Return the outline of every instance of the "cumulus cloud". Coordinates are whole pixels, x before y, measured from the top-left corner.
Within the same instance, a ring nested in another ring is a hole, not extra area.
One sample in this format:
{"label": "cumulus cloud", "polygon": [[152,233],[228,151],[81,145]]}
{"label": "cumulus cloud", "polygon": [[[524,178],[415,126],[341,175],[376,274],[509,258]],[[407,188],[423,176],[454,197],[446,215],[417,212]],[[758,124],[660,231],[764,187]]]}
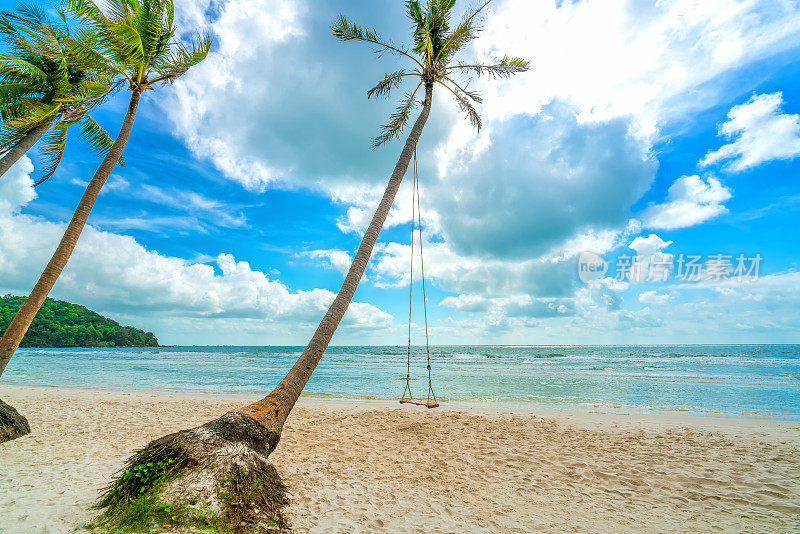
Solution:
{"label": "cumulus cloud", "polygon": [[629,248],[636,251],[639,256],[651,256],[659,252],[673,243],[672,241],[665,241],[657,235],[652,233],[646,237],[638,236],[630,243]]}
{"label": "cumulus cloud", "polygon": [[579,123],[574,107],[561,102],[548,105],[536,117],[518,116],[493,126],[491,135],[494,148],[482,152],[471,160],[467,169],[449,173],[428,189],[427,196],[437,209],[442,232],[447,242],[459,253],[504,257],[536,257],[580,233],[625,227],[630,217],[630,207],[650,186],[657,164],[649,155],[645,146],[630,134],[630,125],[627,120],[617,119],[604,123]]}
{"label": "cumulus cloud", "polygon": [[[177,81],[170,97],[164,102],[164,110],[175,125],[177,134],[198,158],[210,160],[224,175],[250,189],[261,190],[268,186],[293,188],[299,186],[331,191],[344,184],[382,184],[390,172],[395,155],[389,150],[370,151],[369,140],[391,109],[391,103],[368,102],[363,92],[382,77],[383,69],[391,69],[398,60],[390,55],[376,62],[368,47],[336,43],[328,28],[340,9],[338,5],[322,3],[312,6],[293,0],[226,0],[206,12],[206,28],[217,44],[206,60]],[[351,6],[354,12],[361,12],[360,22],[370,25],[370,15],[384,21],[369,2]],[[381,7],[381,11],[396,9],[400,15],[403,5]],[[371,61],[372,68],[364,68],[364,61]]]}
{"label": "cumulus cloud", "polygon": [[[569,296],[577,286],[577,271],[574,262],[564,259],[539,258],[520,261],[510,261],[503,259],[482,258],[458,254],[444,242],[433,242],[425,240],[425,275],[445,291],[456,293],[473,293],[494,297],[505,297],[522,294],[527,294],[548,298]],[[376,286],[406,286],[409,282],[410,245],[393,242],[377,244],[370,269],[370,278]],[[419,280],[418,263],[415,267],[414,278]]]}
{"label": "cumulus cloud", "polygon": [[778,2],[770,0],[671,0],[656,2],[635,2],[600,0],[533,2],[526,0],[508,0],[494,5],[482,38],[476,42],[476,53],[481,57],[492,57],[499,51],[507,51],[530,59],[533,63],[532,71],[507,84],[491,84],[487,87],[486,112],[490,117],[503,117],[522,112],[533,114],[556,97],[566,99],[578,106],[582,117],[591,120],[606,120],[622,116],[636,116],[640,132],[652,133],[659,122],[680,113],[714,104],[720,87],[704,84],[727,71],[800,45],[800,12],[796,1]]}
{"label": "cumulus cloud", "polygon": [[651,281],[666,281],[670,275],[674,259],[673,255],[661,251],[673,243],[672,241],[665,241],[656,234],[651,234],[647,237],[637,236],[628,247],[638,253],[632,258],[628,258],[627,266],[622,255],[618,259],[618,269],[625,269],[619,273],[624,275],[626,280],[632,283]]}
{"label": "cumulus cloud", "polygon": [[[196,333],[202,331],[205,320],[222,319],[245,321],[252,330],[255,324],[263,325],[262,333],[268,332],[271,327],[280,328],[283,333],[303,331],[317,322],[336,294],[325,289],[292,292],[286,285],[226,253],[219,254],[212,265],[196,263],[148,250],[131,237],[98,230],[87,225],[69,263],[53,290],[54,297],[75,301],[104,313],[134,318],[142,325],[155,331],[162,320],[192,319]],[[29,162],[0,183],[6,201],[0,204],[0,292],[26,293],[32,287],[63,232],[65,226],[20,213],[18,209],[32,198],[32,182],[23,176],[31,170]],[[343,323],[351,328],[381,328],[391,324],[391,315],[370,304],[352,303]]]}
{"label": "cumulus cloud", "polygon": [[352,263],[352,259],[349,253],[345,251],[336,249],[328,249],[326,250],[318,250],[308,251],[302,254],[303,256],[314,259],[320,259],[325,260],[325,265],[341,273],[341,274],[346,275]]}
{"label": "cumulus cloud", "polygon": [[528,317],[533,318],[567,316],[574,313],[574,305],[571,299],[547,299],[535,298],[528,295],[518,295],[510,297],[492,299],[476,295],[461,294],[456,297],[447,297],[441,301],[440,305],[461,311],[470,312],[488,312],[505,317]]}
{"label": "cumulus cloud", "polygon": [[18,212],[20,208],[36,198],[36,194],[33,185],[34,182],[30,175],[34,169],[33,164],[27,156],[22,156],[0,179],[0,213],[14,213]]}
{"label": "cumulus cloud", "polygon": [[653,290],[649,290],[643,292],[639,294],[638,298],[639,302],[647,304],[656,305],[663,305],[669,303],[672,299],[671,295],[667,294],[660,294]]}
{"label": "cumulus cloud", "polygon": [[[574,312],[564,316],[530,318],[522,316],[514,317],[486,312],[469,313],[463,318],[452,318],[431,330],[436,339],[448,339],[455,343],[496,343],[498,334],[502,334],[504,342],[526,344],[619,343],[621,338],[626,343],[675,343],[677,338],[687,343],[793,343],[800,325],[796,310],[800,303],[800,297],[794,289],[800,282],[800,273],[787,272],[763,277],[756,283],[727,282],[720,287],[709,288],[698,285],[683,285],[669,288],[670,301],[653,303],[650,292],[644,291],[645,308],[633,311],[623,308],[622,294],[628,286],[611,279],[579,289],[573,298]],[[655,300],[664,295],[664,291],[654,291]],[[458,297],[466,307],[470,299]],[[478,306],[489,311],[491,306]]]}
{"label": "cumulus cloud", "polygon": [[781,113],[783,102],[782,92],[769,94],[755,95],[746,103],[733,107],[728,114],[728,120],[719,127],[719,134],[733,141],[716,150],[708,153],[701,162],[702,167],[724,162],[724,169],[731,172],[741,172],[770,161],[790,159],[800,155],[800,115]]}
{"label": "cumulus cloud", "polygon": [[716,178],[709,177],[705,180],[697,175],[679,177],[670,187],[664,203],[651,205],[640,214],[646,227],[656,229],[673,229],[691,227],[728,212],[723,203],[731,198],[731,191],[722,185]]}
{"label": "cumulus cloud", "polygon": [[[533,60],[533,70],[512,80],[477,84],[484,92],[485,129],[478,136],[456,119],[453,105],[440,93],[423,138],[423,212],[426,217],[426,273],[443,290],[456,294],[440,303],[456,312],[485,314],[477,323],[451,324],[457,332],[481,323],[527,335],[534,324],[544,336],[585,329],[602,342],[602,327],[611,331],[625,324],[655,324],[652,314],[621,317],[623,283],[605,280],[586,286],[579,285],[573,256],[586,248],[603,252],[627,242],[643,228],[631,218],[630,208],[650,187],[657,164],[650,153],[660,123],[715,104],[719,84],[706,83],[727,72],[800,44],[800,13],[795,3],[760,0],[669,0],[651,3],[593,0],[574,2],[531,2],[527,0],[500,0],[492,5],[485,32],[468,54],[484,59],[505,51]],[[267,187],[316,188],[345,209],[337,225],[344,232],[362,233],[371,216],[397,155],[396,144],[380,151],[368,151],[369,140],[393,104],[355,99],[385,71],[397,67],[391,55],[373,63],[370,52],[334,43],[327,28],[340,6],[280,0],[192,0],[178,6],[178,17],[190,27],[210,31],[217,44],[207,60],[179,80],[163,105],[179,136],[197,158],[209,160],[227,177],[256,192]],[[319,290],[295,293],[246,263],[221,254],[211,266],[182,261],[168,275],[190,289],[169,298],[197,299],[201,317],[223,317],[226,312],[251,322],[250,313],[287,318],[332,296]],[[713,178],[681,177],[671,188],[663,203],[648,207],[642,217],[651,229],[689,226],[721,214],[729,191]],[[369,276],[375,285],[396,286],[408,283],[409,244],[378,243]],[[347,4],[367,26],[377,26],[399,42],[408,36],[401,3],[386,6],[364,1]],[[406,182],[386,224],[387,228],[408,221],[410,192]],[[326,249],[309,253],[342,273],[350,257],[345,251]],[[648,246],[657,255],[669,244],[653,234],[630,244],[643,257]],[[384,324],[389,318],[378,309],[363,304],[360,324]],[[242,307],[228,301],[241,291],[245,292]],[[214,291],[195,291],[194,277]],[[231,226],[247,223],[228,210]],[[107,300],[109,306],[132,296],[121,294]],[[130,261],[145,253],[166,258],[140,248]],[[30,218],[36,229],[48,223]],[[171,306],[156,300],[153,308]],[[146,268],[156,276],[161,267]]]}
{"label": "cumulus cloud", "polygon": [[[657,164],[649,152],[657,124],[689,105],[697,108],[717,103],[706,92],[705,81],[797,44],[800,15],[788,5],[756,0],[696,2],[676,0],[649,5],[597,0],[533,3],[521,0],[506,0],[492,5],[485,32],[468,55],[486,59],[507,51],[533,60],[534,68],[524,75],[483,85],[485,130],[476,136],[455,115],[453,104],[441,94],[426,129],[421,160],[423,172],[423,210],[430,233],[439,239],[430,245],[431,266],[444,265],[433,275],[445,289],[460,294],[562,296],[575,292],[575,277],[568,261],[583,249],[607,250],[640,230],[632,228],[630,208],[650,186]],[[208,60],[176,83],[174,97],[164,106],[178,133],[198,157],[210,159],[226,176],[256,190],[273,185],[318,188],[346,209],[338,224],[343,232],[361,233],[370,219],[397,150],[365,151],[367,141],[392,105],[340,96],[361,93],[382,71],[395,68],[391,55],[365,68],[370,53],[325,41],[337,8],[280,0],[227,0],[206,13],[206,25],[218,44]],[[407,278],[407,253],[400,243],[378,246],[372,282],[394,286]],[[375,10],[369,2],[353,6],[367,26],[375,25],[400,42],[407,36],[400,5]],[[409,188],[405,184],[387,222],[387,228],[408,221]],[[694,199],[705,217],[724,208],[717,202]],[[249,31],[256,24],[276,31]],[[241,35],[254,36],[244,48]],[[716,193],[711,181],[703,184]]]}
{"label": "cumulus cloud", "polygon": [[[366,185],[352,185],[342,184],[329,192],[333,201],[338,204],[347,206],[346,214],[337,221],[337,226],[342,232],[363,235],[372,218],[385,190],[385,185],[370,186]],[[412,195],[411,180],[406,180],[401,185],[394,202],[384,223],[383,228],[390,228],[410,221],[412,213],[411,207]],[[423,224],[428,227],[438,228],[438,219],[435,211],[423,215]]]}

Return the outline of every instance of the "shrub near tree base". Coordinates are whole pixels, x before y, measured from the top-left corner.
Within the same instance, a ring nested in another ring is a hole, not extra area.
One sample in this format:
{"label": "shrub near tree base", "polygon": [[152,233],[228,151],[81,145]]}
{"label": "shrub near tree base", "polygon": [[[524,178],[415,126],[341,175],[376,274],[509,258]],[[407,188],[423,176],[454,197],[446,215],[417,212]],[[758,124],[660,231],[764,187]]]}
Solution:
{"label": "shrub near tree base", "polygon": [[89,528],[95,532],[178,532],[193,531],[247,533],[283,532],[289,529],[281,511],[288,503],[287,491],[276,470],[268,459],[270,438],[264,429],[254,421],[233,412],[197,428],[170,434],[152,442],[129,459],[121,476],[107,487],[96,507],[105,510]]}

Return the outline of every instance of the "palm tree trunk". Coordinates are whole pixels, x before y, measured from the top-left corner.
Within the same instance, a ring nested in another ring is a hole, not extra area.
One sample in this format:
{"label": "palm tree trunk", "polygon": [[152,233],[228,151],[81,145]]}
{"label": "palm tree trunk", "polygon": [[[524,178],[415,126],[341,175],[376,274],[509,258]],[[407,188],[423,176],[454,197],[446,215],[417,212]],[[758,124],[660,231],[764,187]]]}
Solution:
{"label": "palm tree trunk", "polygon": [[9,149],[0,159],[0,176],[2,176],[29,150],[38,142],[51,127],[53,121],[49,121],[36,127],[30,131],[18,142]]}
{"label": "palm tree trunk", "polygon": [[16,314],[0,340],[0,376],[11,357],[21,342],[35,316],[66,265],[76,245],[94,204],[104,184],[120,158],[129,139],[141,93],[133,90],[128,109],[119,134],[87,187],[57,248],[31,293]]}
{"label": "palm tree trunk", "polygon": [[241,410],[241,413],[258,421],[269,433],[269,451],[277,445],[283,425],[306,384],[321,358],[346,311],[364,272],[374,246],[406,172],[423,129],[429,115],[432,103],[433,87],[432,83],[426,83],[426,92],[422,110],[410,133],[378,207],[368,227],[338,295],[321,321],[311,340],[300,357],[280,384],[265,398]]}

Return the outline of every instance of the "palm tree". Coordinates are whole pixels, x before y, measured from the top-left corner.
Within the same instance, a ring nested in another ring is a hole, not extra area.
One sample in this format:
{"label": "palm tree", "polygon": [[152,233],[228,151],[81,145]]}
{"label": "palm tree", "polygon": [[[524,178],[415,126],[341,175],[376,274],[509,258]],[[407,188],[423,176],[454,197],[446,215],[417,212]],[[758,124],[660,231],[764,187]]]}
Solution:
{"label": "palm tree", "polygon": [[173,0],[108,0],[103,2],[104,12],[91,0],[69,0],[69,8],[85,25],[81,38],[72,43],[76,54],[84,60],[102,62],[107,68],[126,81],[131,92],[131,98],[119,133],[86,189],[62,238],[40,278],[0,339],[0,375],[19,345],[36,314],[64,268],[75,247],[93,206],[103,186],[122,154],[130,135],[141,94],[158,84],[172,82],[206,57],[210,46],[210,38],[206,37],[193,42],[188,47],[175,40]]}
{"label": "palm tree", "polygon": [[0,54],[0,155],[0,177],[44,136],[43,151],[46,159],[44,175],[36,181],[36,186],[53,175],[61,159],[67,142],[67,128],[78,123],[82,138],[98,153],[105,155],[114,142],[109,135],[89,114],[90,110],[104,101],[118,85],[114,83],[114,75],[102,64],[91,58],[87,60],[76,56],[65,12],[59,9],[61,23],[52,24],[42,9],[36,6],[21,4],[16,13],[0,12],[0,36],[11,53]]}
{"label": "palm tree", "polygon": [[401,135],[417,103],[416,95],[424,85],[422,108],[409,134],[379,205],[366,231],[340,290],[301,356],[277,388],[266,397],[243,410],[271,431],[276,446],[284,422],[321,358],[346,311],[362,276],[380,232],[415,151],[431,110],[434,88],[440,86],[446,89],[475,128],[481,130],[481,120],[472,103],[481,101],[480,94],[468,90],[469,81],[459,81],[456,76],[472,73],[497,77],[507,77],[527,70],[530,64],[524,59],[505,56],[494,63],[451,63],[455,55],[476,37],[481,28],[478,19],[491,0],[468,12],[462,21],[451,31],[449,22],[457,0],[428,0],[424,8],[419,0],[406,1],[408,14],[413,24],[413,47],[411,52],[379,36],[374,30],[364,29],[348,21],[342,14],[332,28],[335,37],[342,41],[359,41],[372,46],[376,51],[399,54],[412,62],[411,68],[385,74],[384,78],[367,92],[367,97],[386,97],[408,77],[415,82],[414,88],[403,97],[398,107],[373,141],[373,149]]}
{"label": "palm tree", "polygon": [[[238,522],[243,518],[253,522],[274,520],[285,500],[284,489],[279,477],[267,458],[277,445],[286,419],[327,347],[353,296],[417,145],[431,109],[434,88],[440,86],[446,89],[477,129],[482,125],[472,103],[481,101],[479,94],[467,90],[468,83],[457,79],[458,75],[473,74],[506,77],[528,70],[528,62],[518,58],[504,57],[493,63],[452,63],[454,56],[475,38],[480,29],[478,18],[489,2],[471,11],[451,30],[449,24],[456,0],[428,0],[423,9],[419,0],[406,1],[408,13],[413,23],[413,50],[408,50],[379,37],[375,31],[362,29],[341,15],[331,29],[338,40],[365,42],[379,52],[390,52],[404,57],[412,63],[411,69],[389,73],[374,87],[367,92],[368,97],[386,96],[408,77],[417,84],[404,98],[374,141],[373,146],[377,147],[400,135],[410,119],[418,91],[424,87],[421,111],[409,134],[380,203],[365,234],[340,290],[301,356],[275,390],[262,400],[199,427],[168,435],[153,441],[127,461],[128,471],[109,486],[99,506],[108,507],[106,515],[109,522],[124,511],[125,505],[154,487],[129,474],[138,464],[163,466],[161,476],[169,475],[170,484],[155,488],[171,497],[184,496],[191,503],[205,503],[214,509],[222,509]],[[217,488],[217,494],[198,494],[197,487]],[[232,511],[227,504],[233,501],[240,506]]]}

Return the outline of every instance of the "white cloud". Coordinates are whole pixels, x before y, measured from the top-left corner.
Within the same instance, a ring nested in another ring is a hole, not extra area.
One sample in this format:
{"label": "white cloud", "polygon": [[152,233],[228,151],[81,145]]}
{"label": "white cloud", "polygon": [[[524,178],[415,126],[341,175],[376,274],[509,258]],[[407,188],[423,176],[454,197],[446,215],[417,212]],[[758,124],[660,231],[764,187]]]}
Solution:
{"label": "white cloud", "polygon": [[33,164],[27,156],[22,156],[0,179],[0,213],[13,213],[18,212],[20,208],[36,198],[36,193],[33,187],[34,182],[30,175],[34,170]]}
{"label": "white cloud", "polygon": [[487,20],[486,30],[475,46],[480,57],[492,57],[505,52],[525,57],[532,61],[531,71],[513,82],[488,85],[486,113],[490,117],[503,117],[522,112],[533,114],[556,97],[568,100],[579,108],[583,119],[608,120],[616,117],[634,115],[643,133],[653,132],[657,124],[669,116],[714,103],[721,85],[715,88],[703,84],[728,71],[800,44],[800,6],[797,1],[751,0],[665,0],[657,2],[634,2],[623,0],[542,1],[508,0],[496,5]]}
{"label": "white cloud", "polygon": [[[536,2],[509,0],[492,5],[485,31],[469,54],[481,58],[507,52],[532,60],[532,71],[508,81],[494,81],[484,87],[486,127],[479,137],[454,118],[453,105],[441,94],[426,129],[421,162],[424,173],[423,209],[429,233],[438,235],[445,242],[430,253],[449,258],[441,280],[466,292],[512,293],[535,273],[553,272],[546,283],[532,282],[535,289],[562,294],[574,285],[562,264],[581,248],[608,249],[630,234],[630,207],[650,186],[657,164],[649,153],[656,125],[687,105],[698,108],[716,103],[705,91],[705,81],[796,44],[800,17],[789,4],[752,0],[716,0],[700,5],[688,0],[665,1],[649,5],[621,1]],[[364,147],[392,103],[372,103],[348,96],[369,86],[376,74],[395,66],[391,55],[365,66],[373,57],[365,50],[341,45],[326,36],[337,8],[276,0],[227,0],[205,21],[219,46],[206,61],[176,83],[174,97],[164,106],[178,133],[198,157],[208,158],[230,178],[256,190],[270,185],[319,188],[347,210],[337,225],[344,232],[362,233],[383,191],[383,183],[396,157],[396,144],[374,153]],[[371,11],[364,9],[365,25],[378,24],[389,36],[406,39],[407,26],[398,15],[403,6],[391,6],[387,16],[371,20]],[[388,244],[376,283],[395,283],[402,277],[397,245]],[[405,184],[385,226],[407,223],[409,189]],[[255,25],[278,30],[250,32]],[[704,214],[722,206],[706,203]],[[511,280],[523,270],[523,283]],[[249,35],[244,48],[241,35]]]}
{"label": "white cloud", "polygon": [[[635,250],[637,254],[632,258],[629,267],[628,280],[632,283],[637,283],[649,281],[666,281],[670,275],[674,259],[672,254],[661,252],[674,242],[665,241],[655,234],[651,234],[647,237],[636,237],[629,246],[630,249]],[[618,270],[622,261],[618,260]]]}
{"label": "white cloud", "polygon": [[[473,243],[476,250],[491,246],[480,232],[486,226],[502,246],[505,234],[491,224],[495,215],[510,230],[505,233],[510,241],[524,243],[523,235],[529,228],[524,217],[515,227],[507,224],[505,198],[494,198],[505,193],[509,199],[526,199],[525,177],[543,200],[544,210],[535,205],[523,217],[545,216],[552,210],[552,223],[569,220],[572,213],[589,214],[592,210],[575,203],[591,203],[591,198],[602,198],[606,191],[590,184],[582,194],[575,187],[582,184],[581,175],[592,171],[580,160],[565,158],[557,183],[543,183],[537,178],[540,154],[531,149],[530,166],[510,148],[519,142],[501,134],[512,120],[521,123],[520,116],[551,116],[548,107],[559,101],[573,107],[579,125],[588,131],[587,123],[596,123],[599,137],[603,128],[612,133],[614,121],[624,122],[631,141],[638,140],[642,154],[646,155],[664,122],[684,118],[690,113],[716,105],[729,84],[711,82],[747,65],[800,44],[800,3],[793,1],[775,3],[769,0],[712,0],[700,3],[690,0],[669,0],[649,3],[618,0],[592,0],[553,2],[531,2],[527,0],[509,0],[493,4],[486,28],[470,54],[488,60],[504,52],[531,59],[531,71],[507,81],[480,81],[478,87],[484,91],[485,130],[478,137],[458,122],[451,125],[450,135],[437,149],[438,167],[448,186],[450,174],[457,174],[466,185],[474,175],[463,171],[477,169],[487,182],[466,193],[466,199],[486,193],[486,224],[475,216],[477,240],[472,241],[468,230],[461,241]],[[580,233],[621,228],[625,209],[634,203],[642,185],[650,187],[646,179],[609,166],[595,172],[612,186],[627,182],[633,186],[608,203],[608,210],[618,209],[616,224],[602,219]],[[480,160],[508,158],[510,167],[517,165],[520,184],[510,182],[503,168],[481,168]],[[440,213],[451,218],[478,212],[477,202],[467,210],[456,209],[465,195],[454,194],[458,201],[445,206],[433,203]],[[559,145],[558,135],[547,130],[536,132],[544,147]],[[721,207],[714,203],[702,206],[703,215],[709,217]],[[551,126],[556,133],[565,124],[563,113]],[[612,135],[608,144],[615,151],[623,143]],[[581,146],[581,138],[564,138],[573,147]],[[468,250],[457,240],[453,244],[461,253]],[[582,149],[587,158],[594,152],[590,146]],[[526,131],[517,132],[524,143]],[[594,155],[604,157],[599,148]],[[447,234],[448,221],[442,223]],[[531,239],[539,237],[534,229]]]}
{"label": "white cloud", "polygon": [[[649,151],[661,123],[716,104],[725,83],[707,83],[748,64],[800,44],[800,12],[796,1],[734,0],[635,2],[617,0],[548,1],[502,0],[493,4],[487,28],[471,56],[488,57],[507,52],[533,60],[531,73],[485,85],[485,130],[478,136],[454,118],[453,106],[441,93],[425,132],[421,154],[426,241],[426,273],[441,289],[458,294],[441,302],[457,311],[483,308],[489,324],[528,333],[538,306],[564,306],[573,321],[562,328],[582,329],[591,317],[611,331],[626,321],[655,324],[652,315],[620,318],[622,284],[603,281],[584,288],[577,283],[574,255],[584,249],[608,251],[642,230],[629,209],[651,185],[657,165]],[[395,68],[391,55],[374,62],[369,52],[333,42],[327,29],[339,5],[320,4],[309,10],[304,3],[285,0],[228,0],[212,5],[206,0],[197,0],[180,16],[210,30],[218,44],[208,59],[178,82],[164,109],[195,156],[208,159],[227,177],[257,191],[269,186],[319,189],[347,211],[337,224],[343,232],[361,233],[371,217],[398,151],[397,143],[374,153],[365,148],[392,103],[371,103],[349,95],[362,93],[383,71]],[[656,229],[695,224],[722,213],[728,190],[715,180],[684,177],[675,182],[663,204],[650,207],[646,220]],[[408,284],[409,244],[390,242],[377,245],[369,276],[376,285]],[[364,10],[361,21],[403,41],[408,30],[398,4],[380,8],[381,17],[370,20],[374,10]],[[407,180],[385,227],[408,222],[410,194]],[[311,252],[343,272],[345,251],[322,250]],[[668,243],[653,235],[633,242],[658,254]],[[542,336],[565,331],[540,315]],[[470,326],[453,324],[456,333]]]}
{"label": "white cloud", "polygon": [[447,297],[441,301],[439,305],[466,312],[487,312],[498,317],[521,317],[534,318],[567,316],[574,313],[573,303],[572,299],[545,299],[535,298],[528,295],[516,295],[511,297],[497,298],[488,298],[477,295],[462,294],[455,297]]}
{"label": "white cloud", "polygon": [[[253,190],[262,190],[269,186],[286,188],[307,187],[329,192],[344,184],[381,184],[389,174],[395,153],[389,149],[369,151],[369,140],[391,107],[386,103],[368,102],[362,95],[397,58],[390,55],[377,62],[366,47],[336,43],[330,32],[330,26],[340,8],[337,4],[318,3],[312,7],[301,1],[287,0],[225,0],[208,12],[206,26],[217,44],[206,60],[177,81],[172,92],[164,100],[164,111],[175,125],[176,133],[198,158],[209,160],[227,177]],[[372,68],[364,69],[364,59],[372,60]]]}
{"label": "white cloud", "polygon": [[[543,317],[510,316],[492,312],[491,301],[469,296],[456,297],[447,303],[462,306],[468,312],[471,303],[477,311],[462,318],[452,318],[432,329],[433,338],[454,343],[496,343],[500,334],[505,343],[538,344],[660,343],[673,344],[678,340],[687,343],[794,343],[800,323],[796,310],[800,303],[800,294],[793,290],[800,282],[800,273],[789,272],[762,277],[758,282],[747,283],[729,282],[720,287],[709,288],[694,284],[668,288],[672,299],[665,303],[644,302],[645,308],[634,311],[625,309],[619,291],[625,292],[627,285],[609,279],[580,289],[573,299],[573,312],[563,316]],[[656,301],[662,300],[663,292],[653,291]],[[653,300],[647,291],[643,300]]]}
{"label": "white cloud", "polygon": [[674,242],[670,241],[665,241],[656,234],[651,233],[648,237],[637,236],[630,244],[629,248],[636,251],[638,256],[651,256],[659,252]]}
{"label": "white cloud", "polygon": [[264,68],[282,44],[302,36],[303,32],[299,22],[303,7],[298,3],[280,0],[259,0],[254,2],[230,1],[222,3],[212,23],[204,18],[201,24],[199,9],[206,1],[189,2],[196,8],[187,11],[186,17],[195,25],[204,26],[212,35],[217,46],[200,65],[194,68],[175,84],[175,90],[164,109],[191,150],[201,157],[209,159],[230,177],[253,189],[261,188],[280,177],[287,169],[246,156],[246,150],[236,150],[237,145],[243,145],[246,137],[252,134],[258,135],[258,127],[268,127],[257,120],[260,105],[275,106],[274,94],[286,94],[277,90],[276,83],[284,82],[269,68]]}
{"label": "white cloud", "polygon": [[[525,294],[546,298],[564,297],[572,294],[577,284],[577,269],[575,263],[567,259],[541,258],[516,261],[478,257],[458,254],[446,242],[432,242],[424,241],[425,276],[444,290],[453,293],[474,293],[489,297],[506,297]],[[376,286],[407,286],[409,281],[410,245],[393,242],[376,245],[370,265],[370,279]],[[415,262],[414,280],[420,280],[419,264]]]}
{"label": "white cloud", "polygon": [[[301,255],[314,259],[324,259],[327,265],[344,275],[348,272],[352,262],[352,259],[349,253],[345,251],[336,249],[329,249],[325,250],[319,250],[307,251]],[[362,276],[362,282],[364,279]]]}
{"label": "white cloud", "polygon": [[450,296],[443,299],[440,303],[440,305],[463,311],[474,312],[484,312],[488,310],[489,299],[486,298],[479,295],[469,294],[461,294],[457,296]]}
{"label": "white cloud", "polygon": [[196,192],[173,188],[169,189],[143,184],[138,187],[135,197],[185,212],[191,214],[198,219],[202,219],[217,226],[228,228],[238,228],[247,226],[247,222],[243,213],[221,201],[207,197]]}
{"label": "white cloud", "polygon": [[[292,292],[286,285],[228,254],[218,254],[214,266],[163,255],[146,249],[131,237],[98,230],[87,225],[69,263],[56,284],[51,296],[78,302],[103,313],[136,319],[138,325],[158,332],[158,325],[188,319],[193,323],[189,335],[202,336],[202,331],[217,319],[232,319],[228,326],[244,321],[253,335],[307,335],[326,310],[336,294],[325,289]],[[32,198],[32,182],[21,178],[18,172],[0,183],[10,202],[0,204],[0,292],[23,294],[29,291],[63,233],[64,225],[17,213],[19,208]],[[353,328],[383,328],[391,323],[391,315],[370,304],[353,302],[347,313],[344,325]],[[190,337],[187,342],[198,342]]]}
{"label": "white cloud", "polygon": [[641,293],[638,298],[639,302],[658,306],[668,304],[672,299],[671,295],[667,294],[660,294],[653,290],[649,290]]}
{"label": "white cloud", "polygon": [[777,92],[770,94],[755,95],[746,103],[733,107],[728,114],[728,119],[719,129],[720,134],[733,141],[706,155],[700,165],[705,166],[726,162],[723,168],[731,172],[741,172],[770,161],[789,159],[800,156],[800,115],[781,113],[783,101],[782,93]]}
{"label": "white cloud", "polygon": [[696,225],[728,212],[727,208],[722,203],[732,198],[730,190],[722,185],[716,178],[709,177],[705,180],[697,175],[680,177],[670,186],[665,203],[651,205],[640,214],[646,227],[656,229],[669,229],[684,228]]}
{"label": "white cloud", "polygon": [[538,257],[580,235],[617,231],[627,225],[630,218],[630,207],[650,186],[658,164],[648,153],[648,146],[631,135],[629,120],[617,119],[603,123],[579,123],[574,107],[562,102],[547,105],[537,117],[517,116],[494,125],[491,136],[493,146],[473,157],[467,166],[457,168],[427,187],[425,195],[438,212],[442,235],[457,253],[508,258],[531,258]]}
{"label": "white cloud", "polygon": [[[385,191],[385,186],[373,186],[341,184],[328,192],[334,202],[348,206],[345,215],[337,221],[337,227],[344,233],[353,233],[361,235],[365,232]],[[383,228],[385,229],[409,222],[412,214],[411,207],[411,180],[405,180],[396,195],[395,200],[384,223]],[[423,215],[423,224],[427,227],[432,225],[437,227],[436,214],[432,213]]]}

